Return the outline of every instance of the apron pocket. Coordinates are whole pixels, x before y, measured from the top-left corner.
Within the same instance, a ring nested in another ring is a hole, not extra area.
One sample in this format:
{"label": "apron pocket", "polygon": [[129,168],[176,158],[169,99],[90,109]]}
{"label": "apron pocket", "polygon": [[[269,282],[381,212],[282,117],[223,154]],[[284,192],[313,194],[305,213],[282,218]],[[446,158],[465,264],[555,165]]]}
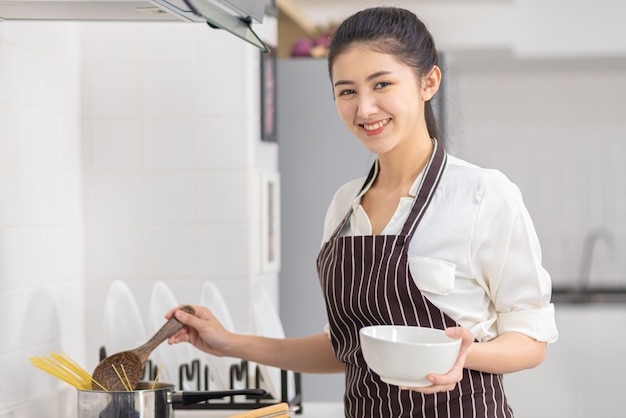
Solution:
{"label": "apron pocket", "polygon": [[429,292],[434,294],[443,295],[447,295],[451,293],[454,288],[456,267],[454,264],[444,260],[419,256],[408,256],[410,272],[414,282],[421,291]]}

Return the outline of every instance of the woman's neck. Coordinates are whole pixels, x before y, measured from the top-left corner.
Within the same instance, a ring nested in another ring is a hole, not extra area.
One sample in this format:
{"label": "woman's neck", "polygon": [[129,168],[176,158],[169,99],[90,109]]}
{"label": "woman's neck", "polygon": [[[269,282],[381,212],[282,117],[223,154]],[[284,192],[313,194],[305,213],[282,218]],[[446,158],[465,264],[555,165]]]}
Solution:
{"label": "woman's neck", "polygon": [[397,147],[393,150],[385,154],[379,155],[379,172],[376,179],[377,186],[387,189],[406,186],[410,187],[428,162],[433,151],[434,145],[433,140],[429,138],[426,140],[412,141],[404,147]]}

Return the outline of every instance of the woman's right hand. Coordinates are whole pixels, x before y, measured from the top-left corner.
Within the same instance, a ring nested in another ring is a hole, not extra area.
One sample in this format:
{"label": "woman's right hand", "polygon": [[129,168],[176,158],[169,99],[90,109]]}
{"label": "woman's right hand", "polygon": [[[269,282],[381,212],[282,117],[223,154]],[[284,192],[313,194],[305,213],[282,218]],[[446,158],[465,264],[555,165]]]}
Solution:
{"label": "woman's right hand", "polygon": [[167,340],[169,344],[187,342],[199,349],[212,355],[233,357],[286,370],[291,370],[306,373],[333,373],[345,371],[345,365],[336,359],[329,336],[324,333],[294,338],[276,338],[247,334],[237,334],[225,329],[208,308],[192,305],[196,314],[190,314],[181,310],[182,305],[169,311],[166,315],[167,320],[174,317],[185,326]]}
{"label": "woman's right hand", "polygon": [[439,392],[445,392],[453,390],[463,377],[463,372],[468,351],[470,347],[474,342],[475,338],[470,331],[462,327],[457,327],[448,327],[445,331],[449,337],[462,340],[460,350],[455,363],[450,371],[444,374],[439,375],[435,374],[428,374],[427,379],[433,384],[429,386],[412,388],[406,387],[402,388],[409,389],[426,394],[431,394]]}
{"label": "woman's right hand", "polygon": [[174,317],[185,326],[167,340],[169,345],[185,342],[191,343],[195,347],[212,355],[221,356],[227,355],[229,341],[233,334],[224,328],[210,310],[205,307],[190,305],[194,308],[195,314],[191,314],[186,312],[181,309],[182,305],[171,310],[164,316],[168,319]]}

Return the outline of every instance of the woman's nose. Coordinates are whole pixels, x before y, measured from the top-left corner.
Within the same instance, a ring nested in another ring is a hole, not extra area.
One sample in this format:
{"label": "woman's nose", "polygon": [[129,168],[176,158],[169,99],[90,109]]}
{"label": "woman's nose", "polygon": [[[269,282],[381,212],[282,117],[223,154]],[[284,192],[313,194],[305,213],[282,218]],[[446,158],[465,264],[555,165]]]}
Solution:
{"label": "woman's nose", "polygon": [[375,99],[372,95],[368,94],[362,94],[359,96],[358,107],[358,116],[365,118],[377,113],[378,109],[377,103]]}

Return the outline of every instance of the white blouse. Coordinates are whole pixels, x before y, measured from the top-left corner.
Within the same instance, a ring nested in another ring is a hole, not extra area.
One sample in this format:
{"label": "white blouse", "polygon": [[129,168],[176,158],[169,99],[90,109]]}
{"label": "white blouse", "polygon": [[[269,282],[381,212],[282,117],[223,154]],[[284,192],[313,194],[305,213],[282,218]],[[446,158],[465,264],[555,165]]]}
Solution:
{"label": "white blouse", "polygon": [[[462,326],[470,330],[479,341],[488,341],[505,332],[516,331],[543,342],[555,342],[558,337],[554,308],[551,302],[551,279],[541,262],[541,249],[531,218],[524,205],[519,189],[499,171],[481,168],[449,155],[446,169],[430,204],[409,245],[409,266],[413,279],[423,294],[435,305]],[[353,212],[342,235],[371,235],[372,229],[368,216],[360,204],[361,198],[372,182],[357,196],[365,181],[365,177],[344,184],[335,194],[326,215],[323,243],[327,241],[352,206]],[[423,173],[418,176],[410,190],[410,196],[401,199],[395,212],[382,234],[399,235],[409,214]]]}

